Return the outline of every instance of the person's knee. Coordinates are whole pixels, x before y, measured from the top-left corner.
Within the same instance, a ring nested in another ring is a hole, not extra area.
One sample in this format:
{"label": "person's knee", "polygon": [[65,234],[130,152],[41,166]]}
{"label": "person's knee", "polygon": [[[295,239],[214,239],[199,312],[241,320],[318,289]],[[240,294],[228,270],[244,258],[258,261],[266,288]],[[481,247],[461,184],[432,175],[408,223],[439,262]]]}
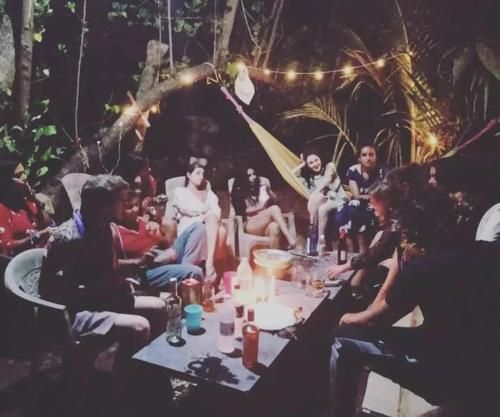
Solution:
{"label": "person's knee", "polygon": [[198,266],[194,265],[192,265],[191,267],[190,265],[189,271],[187,275],[188,276],[197,280],[200,281],[203,279],[204,275],[202,268]]}
{"label": "person's knee", "polygon": [[214,213],[207,213],[207,215],[205,217],[205,223],[208,224],[218,224],[219,222],[219,217]]}
{"label": "person's knee", "polygon": [[269,236],[275,237],[280,235],[280,229],[279,225],[275,222],[271,222],[268,226],[267,229]]}
{"label": "person's knee", "polygon": [[318,211],[318,215],[321,217],[326,217],[330,211],[334,210],[335,208],[336,207],[332,205],[327,203],[328,204],[323,204],[319,206]]}

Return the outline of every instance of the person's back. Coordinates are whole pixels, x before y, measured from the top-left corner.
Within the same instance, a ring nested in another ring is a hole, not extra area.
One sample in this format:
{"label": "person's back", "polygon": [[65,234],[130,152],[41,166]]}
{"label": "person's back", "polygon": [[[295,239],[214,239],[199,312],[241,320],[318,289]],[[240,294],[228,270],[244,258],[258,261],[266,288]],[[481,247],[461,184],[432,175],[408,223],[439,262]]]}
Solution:
{"label": "person's back", "polygon": [[387,295],[387,305],[400,311],[410,311],[416,304],[421,308],[424,318],[419,349],[437,380],[441,379],[443,390],[447,391],[445,395],[458,403],[465,402],[468,406],[471,402],[486,401],[491,398],[488,376],[494,377],[500,366],[500,296],[500,242],[473,242],[462,247],[444,251],[409,262]]}
{"label": "person's back", "polygon": [[476,240],[480,241],[500,241],[500,203],[497,203],[488,210],[486,212],[481,219],[477,229],[476,236]]}

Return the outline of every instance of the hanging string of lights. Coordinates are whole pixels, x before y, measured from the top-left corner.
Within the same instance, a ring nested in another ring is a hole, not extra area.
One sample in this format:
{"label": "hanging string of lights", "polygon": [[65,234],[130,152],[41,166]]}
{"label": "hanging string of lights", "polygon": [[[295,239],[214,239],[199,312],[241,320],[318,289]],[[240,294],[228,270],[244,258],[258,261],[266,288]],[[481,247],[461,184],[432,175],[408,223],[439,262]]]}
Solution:
{"label": "hanging string of lights", "polygon": [[297,71],[293,69],[283,70],[274,70],[267,68],[261,68],[247,65],[241,61],[236,64],[240,70],[244,65],[252,72],[260,72],[267,76],[274,74],[280,75],[284,75],[287,80],[292,81],[301,76],[313,76],[315,80],[320,81],[324,78],[325,75],[331,74],[342,73],[345,77],[353,76],[356,70],[362,69],[367,67],[372,66],[378,69],[382,69],[388,61],[395,59],[400,56],[405,55],[413,56],[411,52],[403,52],[390,55],[391,56],[383,56],[374,61],[357,65],[347,64],[341,68],[330,69],[328,70],[317,69],[313,71]]}

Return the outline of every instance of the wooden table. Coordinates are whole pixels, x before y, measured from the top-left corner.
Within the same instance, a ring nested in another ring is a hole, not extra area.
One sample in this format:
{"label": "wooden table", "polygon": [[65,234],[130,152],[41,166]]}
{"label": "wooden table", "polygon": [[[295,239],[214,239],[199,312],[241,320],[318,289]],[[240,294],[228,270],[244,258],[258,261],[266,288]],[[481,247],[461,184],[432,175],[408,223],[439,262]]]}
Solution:
{"label": "wooden table", "polygon": [[[165,368],[187,379],[217,384],[245,393],[250,391],[260,379],[266,376],[273,363],[289,343],[290,339],[282,337],[275,333],[261,331],[259,347],[258,367],[253,371],[243,367],[241,354],[242,346],[241,340],[236,340],[236,351],[229,355],[219,352],[216,345],[219,325],[217,311],[212,313],[203,312],[202,323],[205,333],[197,336],[184,333],[185,345],[180,347],[173,347],[166,342],[165,334],[161,335],[133,356],[134,359]],[[331,288],[320,298],[307,297],[304,290],[299,288],[293,283],[277,280],[276,285],[277,291],[276,302],[293,308],[302,307],[304,321],[300,326],[307,327],[310,318],[318,308],[325,300],[338,292],[339,288]],[[217,309],[229,307],[216,304]],[[231,303],[225,300],[224,304]]]}

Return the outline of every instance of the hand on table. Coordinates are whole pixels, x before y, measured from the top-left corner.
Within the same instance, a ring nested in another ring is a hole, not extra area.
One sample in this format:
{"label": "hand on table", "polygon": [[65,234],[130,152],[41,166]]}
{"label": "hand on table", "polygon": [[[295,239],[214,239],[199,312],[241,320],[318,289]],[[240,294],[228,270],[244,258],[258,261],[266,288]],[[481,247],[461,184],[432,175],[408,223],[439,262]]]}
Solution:
{"label": "hand on table", "polygon": [[326,271],[326,277],[332,280],[336,278],[339,275],[347,271],[349,267],[346,267],[347,263],[343,265],[333,265],[327,268]]}

